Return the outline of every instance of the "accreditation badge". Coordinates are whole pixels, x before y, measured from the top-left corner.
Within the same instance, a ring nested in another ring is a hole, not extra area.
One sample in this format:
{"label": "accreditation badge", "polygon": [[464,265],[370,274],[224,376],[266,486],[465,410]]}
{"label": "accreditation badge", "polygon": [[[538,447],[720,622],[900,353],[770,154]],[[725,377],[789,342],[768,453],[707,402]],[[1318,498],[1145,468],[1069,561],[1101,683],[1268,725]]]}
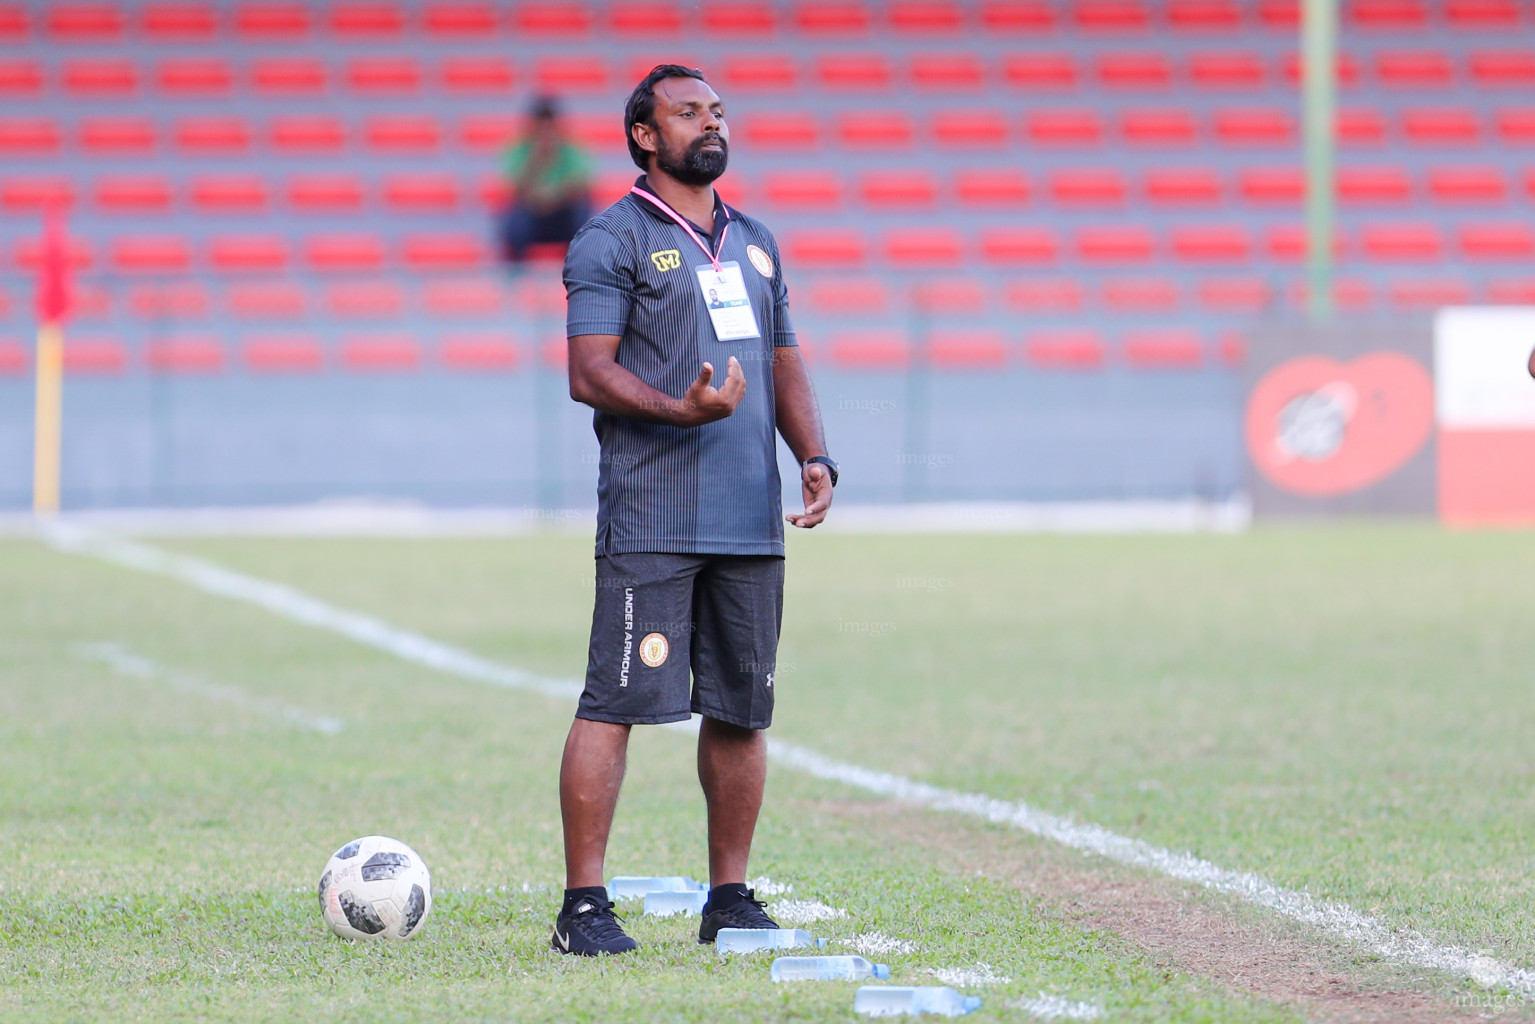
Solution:
{"label": "accreditation badge", "polygon": [[737,262],[723,262],[717,267],[711,264],[696,267],[695,270],[717,339],[722,342],[758,338],[760,334],[740,266]]}

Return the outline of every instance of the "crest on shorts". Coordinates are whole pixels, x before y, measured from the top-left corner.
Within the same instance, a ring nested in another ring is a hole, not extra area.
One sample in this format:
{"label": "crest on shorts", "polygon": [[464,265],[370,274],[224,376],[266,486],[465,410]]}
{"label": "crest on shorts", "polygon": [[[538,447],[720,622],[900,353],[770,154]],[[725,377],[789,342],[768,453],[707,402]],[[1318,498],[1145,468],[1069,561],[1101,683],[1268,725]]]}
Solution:
{"label": "crest on shorts", "polygon": [[761,248],[755,245],[748,245],[747,252],[749,260],[755,269],[764,277],[771,278],[774,272],[774,265],[770,256]]}
{"label": "crest on shorts", "polygon": [[657,631],[645,636],[640,642],[639,651],[641,659],[646,666],[653,668],[658,667],[666,661],[669,653],[669,645],[665,636]]}

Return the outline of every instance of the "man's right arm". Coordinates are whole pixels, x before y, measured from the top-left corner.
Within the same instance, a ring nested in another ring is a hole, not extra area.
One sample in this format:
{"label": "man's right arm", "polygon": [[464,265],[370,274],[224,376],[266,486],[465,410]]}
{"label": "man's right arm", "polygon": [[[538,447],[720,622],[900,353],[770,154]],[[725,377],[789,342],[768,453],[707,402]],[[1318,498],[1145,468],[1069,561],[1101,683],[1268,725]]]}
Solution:
{"label": "man's right arm", "polygon": [[743,396],[746,384],[743,371],[735,357],[730,357],[725,381],[718,389],[711,385],[715,369],[708,361],[683,396],[675,398],[651,386],[616,362],[620,338],[614,335],[589,334],[570,337],[568,345],[568,369],[571,398],[602,412],[639,420],[681,427],[693,427],[725,418],[732,414]]}

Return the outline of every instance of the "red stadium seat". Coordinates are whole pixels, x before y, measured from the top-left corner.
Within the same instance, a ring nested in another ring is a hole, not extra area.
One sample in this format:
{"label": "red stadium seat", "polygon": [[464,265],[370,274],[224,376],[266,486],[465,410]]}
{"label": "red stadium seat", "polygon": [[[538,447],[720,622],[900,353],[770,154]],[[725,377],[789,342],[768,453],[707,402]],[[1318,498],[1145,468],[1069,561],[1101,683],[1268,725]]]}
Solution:
{"label": "red stadium seat", "polygon": [[51,36],[58,41],[71,42],[95,42],[115,40],[123,35],[125,25],[121,10],[115,3],[65,2],[46,7],[46,26]]}
{"label": "red stadium seat", "polygon": [[911,169],[899,171],[866,171],[860,176],[859,189],[863,202],[876,208],[928,208],[935,205],[938,197],[938,185],[930,171]]}
{"label": "red stadium seat", "polygon": [[797,87],[797,69],[795,60],[787,54],[774,54],[756,53],[732,56],[726,60],[723,75],[724,83],[733,90],[753,91],[758,90],[774,92],[782,90],[792,90]]}
{"label": "red stadium seat", "polygon": [[552,2],[530,2],[517,5],[514,14],[516,31],[523,34],[579,36],[588,33],[592,26],[591,12],[578,0],[552,0]]}
{"label": "red stadium seat", "polygon": [[[15,265],[24,271],[34,272],[40,267],[42,258],[42,240],[36,236],[22,240],[17,244],[15,254]],[[67,239],[65,249],[66,261],[71,268],[83,270],[91,267],[94,261],[94,253],[91,244],[85,240],[76,236],[71,236]]]}
{"label": "red stadium seat", "polygon": [[443,89],[452,93],[477,93],[504,94],[510,92],[515,85],[515,72],[510,61],[502,57],[448,56],[443,59],[439,72],[439,81]]}
{"label": "red stadium seat", "polygon": [[810,115],[793,113],[772,113],[761,111],[743,118],[742,131],[746,141],[754,146],[772,150],[798,150],[814,148],[817,142],[817,120]]}
{"label": "red stadium seat", "polygon": [[66,341],[63,357],[63,365],[66,373],[72,375],[118,374],[126,371],[129,363],[127,350],[118,340],[105,338],[73,338]]}
{"label": "red stadium seat", "polygon": [[801,0],[795,6],[793,12],[794,24],[800,32],[811,35],[842,34],[866,34],[872,25],[872,16],[868,7],[856,0]]}
{"label": "red stadium seat", "polygon": [[0,96],[9,98],[35,96],[43,91],[44,78],[41,66],[33,60],[8,60],[0,61]]}
{"label": "red stadium seat", "polygon": [[703,24],[710,32],[758,37],[772,33],[777,27],[778,13],[776,4],[761,2],[734,2],[730,0],[715,0],[703,6]]}
{"label": "red stadium seat", "polygon": [[1026,134],[1033,143],[1044,145],[1094,145],[1102,139],[1103,131],[1097,112],[1091,109],[1068,110],[1057,109],[1053,110],[1037,110],[1030,113],[1026,120]]}
{"label": "red stadium seat", "polygon": [[905,335],[899,332],[886,330],[860,330],[840,333],[832,336],[828,345],[828,355],[833,364],[842,368],[864,370],[898,370],[907,367],[911,358],[910,345]]}
{"label": "red stadium seat", "polygon": [[260,212],[266,210],[268,203],[267,181],[263,177],[248,175],[222,175],[193,178],[190,188],[193,209],[214,213]]}
{"label": "red stadium seat", "polygon": [[1144,30],[1149,27],[1150,19],[1146,7],[1138,0],[1075,0],[1071,5],[1073,22],[1081,29],[1089,31],[1119,32]]}
{"label": "red stadium seat", "polygon": [[1272,289],[1262,278],[1207,278],[1199,281],[1196,288],[1196,297],[1200,306],[1210,311],[1254,313],[1268,309],[1273,301]]}
{"label": "red stadium seat", "polygon": [[933,313],[972,313],[982,311],[986,305],[985,289],[980,281],[970,277],[928,278],[916,282],[911,295],[914,308]]}
{"label": "red stadium seat", "polygon": [[1412,197],[1411,181],[1406,170],[1402,167],[1385,166],[1381,167],[1342,167],[1337,170],[1337,196],[1343,203],[1382,203],[1399,204],[1408,202]]}
{"label": "red stadium seat", "polygon": [[1337,139],[1340,144],[1348,146],[1361,145],[1377,145],[1386,141],[1386,127],[1384,118],[1379,110],[1371,108],[1344,108],[1337,112]]}
{"label": "red stadium seat", "polygon": [[0,376],[17,376],[25,374],[29,371],[31,363],[31,355],[28,347],[16,342],[0,340]]}
{"label": "red stadium seat", "polygon": [[1187,330],[1164,330],[1127,331],[1122,346],[1123,357],[1130,366],[1137,369],[1185,369],[1200,366],[1204,360],[1204,349],[1198,334]]}
{"label": "red stadium seat", "polygon": [[273,235],[222,235],[211,238],[208,244],[208,262],[215,270],[231,273],[274,273],[284,270],[288,263],[288,246],[281,237]]}
{"label": "red stadium seat", "polygon": [[13,212],[37,213],[52,208],[66,209],[74,205],[75,189],[70,179],[55,177],[35,177],[9,178],[0,181],[0,209]]}
{"label": "red stadium seat", "polygon": [[885,11],[887,23],[897,32],[927,35],[959,32],[964,26],[964,13],[958,3],[953,0],[892,0]]}
{"label": "red stadium seat", "polygon": [[1235,88],[1258,88],[1267,83],[1263,60],[1259,54],[1249,51],[1208,51],[1191,54],[1188,60],[1188,77],[1196,87],[1216,89]]}
{"label": "red stadium seat", "polygon": [[1460,251],[1467,259],[1526,261],[1535,256],[1535,231],[1528,224],[1515,221],[1498,222],[1460,225],[1457,232]]}
{"label": "red stadium seat", "polygon": [[1305,191],[1305,175],[1299,167],[1259,167],[1242,169],[1238,175],[1239,190],[1245,201],[1253,203],[1272,203],[1295,204],[1303,200]]}
{"label": "red stadium seat", "polygon": [[[472,234],[435,233],[409,236],[403,240],[402,253],[405,264],[412,269],[424,271],[458,271],[478,269],[490,261],[490,252],[479,236]],[[561,263],[565,254],[561,245],[554,254]]]}
{"label": "red stadium seat", "polygon": [[413,93],[420,88],[423,76],[419,63],[413,57],[364,57],[350,60],[346,67],[346,81],[353,91],[366,94],[400,95]]}
{"label": "red stadium seat", "polygon": [[26,8],[16,3],[0,4],[0,41],[18,41],[27,37],[29,26],[29,16]]}
{"label": "red stadium seat", "polygon": [[1496,116],[1498,136],[1502,142],[1517,144],[1535,144],[1535,108],[1506,108],[1498,111]]}
{"label": "red stadium seat", "polygon": [[222,344],[216,339],[208,337],[182,337],[176,338],[155,339],[149,343],[145,352],[145,361],[148,368],[156,373],[188,374],[211,374],[221,372],[225,364],[225,355]]}
{"label": "red stadium seat", "polygon": [[1535,278],[1523,278],[1521,279],[1505,279],[1489,282],[1486,289],[1487,300],[1492,302],[1525,305],[1535,305]]}
{"label": "red stadium seat", "polygon": [[398,281],[391,280],[357,280],[328,284],[323,291],[323,302],[325,310],[333,315],[344,318],[395,318],[402,314],[406,307],[404,290]]}
{"label": "red stadium seat", "polygon": [[893,74],[889,61],[884,54],[877,53],[831,53],[820,56],[816,63],[817,80],[828,89],[887,91],[892,86]]}
{"label": "red stadium seat", "polygon": [[309,237],[305,245],[306,261],[311,268],[319,271],[336,272],[374,271],[382,267],[385,261],[385,246],[377,236],[362,234],[326,234]]}
{"label": "red stadium seat", "polygon": [[525,122],[522,117],[501,113],[472,115],[465,117],[460,124],[459,142],[466,148],[478,151],[490,151],[501,150],[521,136]]}
{"label": "red stadium seat", "polygon": [[1057,90],[1072,89],[1078,84],[1079,76],[1076,63],[1068,53],[1013,53],[1002,56],[1002,77],[1004,82],[1013,87],[1031,90]]}
{"label": "red stadium seat", "polygon": [[981,233],[981,252],[986,262],[1001,265],[1039,264],[1055,262],[1059,249],[1059,243],[1054,232],[1048,228],[1032,227],[998,227],[983,229]]}
{"label": "red stadium seat", "polygon": [[244,120],[232,117],[201,117],[187,119],[177,123],[175,127],[176,145],[183,153],[201,155],[228,155],[245,153],[250,149],[252,138],[250,127]]}
{"label": "red stadium seat", "polygon": [[836,276],[817,274],[808,283],[808,297],[811,307],[824,314],[884,313],[890,309],[893,301],[888,283],[883,276]]}
{"label": "red stadium seat", "polygon": [[488,335],[461,335],[444,338],[438,346],[437,355],[438,361],[449,370],[473,372],[498,371],[505,372],[517,369],[523,358],[517,344],[501,336],[492,334]]}
{"label": "red stadium seat", "polygon": [[1083,306],[1084,293],[1081,283],[1072,279],[1031,279],[1011,280],[1003,292],[1008,306],[1015,310],[1038,313],[1070,313],[1079,311]]}
{"label": "red stadium seat", "polygon": [[1502,202],[1508,195],[1507,181],[1501,168],[1489,165],[1463,165],[1431,168],[1428,172],[1430,194],[1438,201],[1459,203],[1466,202]]}
{"label": "red stadium seat", "polygon": [[260,320],[295,319],[303,316],[307,308],[306,294],[300,284],[291,280],[235,281],[230,283],[227,290],[227,308],[236,318]]}
{"label": "red stadium seat", "polygon": [[97,59],[78,59],[66,61],[63,66],[61,78],[64,91],[77,96],[91,98],[129,97],[138,91],[138,70],[134,62],[118,58]]}
{"label": "red stadium seat", "polygon": [[1147,200],[1156,205],[1188,205],[1217,203],[1222,197],[1222,186],[1220,177],[1216,171],[1207,167],[1165,167],[1149,169],[1144,176],[1144,190]]}
{"label": "red stadium seat", "polygon": [[1198,32],[1233,32],[1242,28],[1244,10],[1233,0],[1169,0],[1165,10],[1166,25],[1174,30]]}
{"label": "red stadium seat", "polygon": [[1107,88],[1117,88],[1141,90],[1166,88],[1172,84],[1173,76],[1171,66],[1165,54],[1154,51],[1138,51],[1134,52],[1114,52],[1098,54],[1095,63],[1096,77],[1101,85]]}
{"label": "red stadium seat", "polygon": [[1117,312],[1167,312],[1176,310],[1180,304],[1179,288],[1174,281],[1164,278],[1116,278],[1104,281],[1101,290],[1101,300],[1105,308]]}
{"label": "red stadium seat", "polygon": [[1285,110],[1277,108],[1226,108],[1215,112],[1215,133],[1218,140],[1225,145],[1270,145],[1291,143],[1295,134],[1294,118]]}
{"label": "red stadium seat", "polygon": [[891,228],[884,233],[884,252],[887,259],[895,265],[929,267],[958,265],[964,256],[964,243],[958,231],[945,227],[922,228]]}
{"label": "red stadium seat", "polygon": [[56,152],[60,145],[60,133],[56,124],[48,120],[0,118],[0,155],[15,156],[43,155]]}
{"label": "red stadium seat", "polygon": [[1347,5],[1347,22],[1357,29],[1391,31],[1407,29],[1421,29],[1429,23],[1427,7],[1423,0],[1353,0],[1352,4]]}
{"label": "red stadium seat", "polygon": [[131,177],[111,177],[99,179],[95,184],[94,203],[101,211],[111,213],[159,213],[170,209],[172,200],[172,188],[166,179],[155,176],[140,175]]}
{"label": "red stadium seat", "polygon": [[325,212],[351,212],[361,209],[365,192],[360,181],[346,174],[298,175],[287,182],[287,197],[289,205],[300,211],[320,213]]}
{"label": "red stadium seat", "polygon": [[954,194],[961,204],[983,207],[989,210],[1019,206],[1027,203],[1031,192],[1028,180],[1021,170],[1005,167],[964,168],[955,172]]}
{"label": "red stadium seat", "polygon": [[1028,339],[1023,348],[1024,360],[1037,369],[1069,370],[1090,370],[1102,368],[1106,361],[1107,347],[1098,332],[1088,329],[1067,329],[1035,332]]}
{"label": "red stadium seat", "polygon": [[241,347],[241,359],[248,370],[259,373],[287,373],[320,371],[325,363],[324,348],[314,338],[304,335],[257,337],[247,339]]}
{"label": "red stadium seat", "polygon": [[1128,191],[1123,174],[1115,168],[1109,167],[1064,169],[1051,172],[1049,179],[1049,191],[1053,200],[1058,203],[1077,206],[1119,206],[1125,201]]}
{"label": "red stadium seat", "polygon": [[214,39],[218,30],[218,17],[216,9],[212,5],[198,2],[181,2],[177,0],[147,4],[139,13],[139,27],[146,38],[157,41],[181,42]]}
{"label": "red stadium seat", "polygon": [[981,0],[979,15],[982,27],[988,33],[1036,33],[1048,31],[1055,26],[1056,18],[1052,4],[1045,0]]}
{"label": "red stadium seat", "polygon": [[1197,131],[1192,114],[1181,108],[1148,108],[1123,111],[1120,116],[1121,133],[1126,142],[1132,145],[1188,145],[1195,141]]}
{"label": "red stadium seat", "polygon": [[1151,232],[1145,226],[1120,224],[1111,226],[1087,227],[1078,229],[1075,236],[1076,248],[1079,255],[1085,262],[1113,264],[1148,262],[1154,257],[1155,245]]}
{"label": "red stadium seat", "polygon": [[1401,308],[1430,310],[1449,305],[1463,305],[1471,301],[1473,293],[1471,285],[1467,281],[1440,277],[1425,279],[1398,280],[1390,283],[1387,294],[1392,304]]}
{"label": "red stadium seat", "polygon": [[[1275,259],[1286,261],[1300,261],[1306,257],[1308,249],[1308,235],[1304,227],[1297,225],[1282,224],[1272,226],[1267,229],[1266,245],[1270,256]],[[1341,256],[1345,250],[1345,242],[1341,235],[1335,235],[1333,250],[1335,256]]]}
{"label": "red stadium seat", "polygon": [[764,192],[770,202],[780,206],[799,208],[823,208],[840,206],[842,199],[842,184],[839,176],[833,171],[770,171],[764,176],[763,183]]}
{"label": "red stadium seat", "polygon": [[146,120],[135,118],[100,117],[83,120],[79,127],[79,143],[84,152],[115,155],[148,153],[155,147],[156,135],[154,126]]}
{"label": "red stadium seat", "polygon": [[[1336,68],[1338,84],[1342,87],[1351,87],[1357,84],[1359,79],[1359,67],[1356,59],[1350,53],[1338,54]],[[1301,75],[1301,60],[1299,54],[1292,51],[1285,55],[1282,62],[1282,70],[1285,81],[1293,85],[1299,83]]]}
{"label": "red stadium seat", "polygon": [[404,212],[423,212],[440,213],[454,210],[460,206],[462,198],[458,179],[452,175],[437,173],[422,174],[398,174],[387,177],[382,188],[385,205],[392,209]]}
{"label": "red stadium seat", "polygon": [[1252,247],[1247,227],[1241,224],[1176,226],[1171,231],[1171,247],[1174,257],[1181,262],[1200,263],[1228,263],[1245,261],[1250,257]]}
{"label": "red stadium seat", "polygon": [[328,73],[322,62],[313,58],[297,57],[256,58],[251,65],[251,83],[256,93],[289,96],[321,93],[326,88]]}
{"label": "red stadium seat", "polygon": [[228,61],[218,58],[175,58],[160,62],[156,72],[156,81],[159,90],[169,95],[192,97],[208,97],[229,95],[234,85],[234,73]]}
{"label": "red stadium seat", "polygon": [[861,233],[853,229],[831,228],[816,229],[799,229],[791,233],[785,251],[790,261],[809,266],[860,266],[866,258],[866,243]]}
{"label": "red stadium seat", "polygon": [[1375,56],[1375,73],[1379,81],[1385,85],[1394,87],[1438,89],[1449,85],[1454,81],[1454,68],[1449,54],[1439,50],[1412,50],[1408,51],[1379,51]]}
{"label": "red stadium seat", "polygon": [[191,250],[186,240],[180,236],[156,236],[132,236],[115,239],[111,247],[111,261],[115,270],[127,273],[181,273],[191,268]]}
{"label": "red stadium seat", "polygon": [[1535,85],[1535,50],[1499,51],[1475,51],[1470,56],[1470,67],[1473,80],[1480,86],[1528,88]]}
{"label": "red stadium seat", "polygon": [[1369,224],[1362,229],[1362,241],[1364,252],[1372,258],[1383,261],[1424,260],[1436,260],[1440,257],[1443,246],[1438,227],[1430,223],[1401,222]]}
{"label": "red stadium seat", "polygon": [[308,5],[294,0],[252,0],[239,6],[235,10],[234,28],[237,35],[251,41],[269,42],[298,40],[307,36],[311,26]]}
{"label": "red stadium seat", "polygon": [[839,115],[838,128],[840,138],[843,144],[851,148],[906,148],[912,144],[915,132],[910,116],[902,111],[844,111]]}
{"label": "red stadium seat", "polygon": [[1007,346],[1001,331],[986,329],[944,329],[934,331],[927,340],[925,355],[928,363],[937,370],[994,370],[1004,368],[1007,362]]}
{"label": "red stadium seat", "polygon": [[422,302],[426,310],[434,315],[479,318],[499,315],[507,306],[508,292],[504,282],[490,278],[471,277],[462,278],[428,279],[422,285]]}
{"label": "red stadium seat", "polygon": [[369,147],[375,150],[394,152],[429,152],[437,149],[441,141],[441,130],[437,121],[432,115],[378,115],[367,120],[364,131],[364,137]]}
{"label": "red stadium seat", "polygon": [[399,6],[385,0],[341,0],[329,7],[329,29],[332,34],[343,38],[368,39],[392,38],[402,35],[406,25],[405,15]]}
{"label": "red stadium seat", "polygon": [[1447,0],[1444,7],[1444,16],[1452,28],[1474,29],[1517,29],[1522,25],[1518,0]]}
{"label": "red stadium seat", "polygon": [[346,144],[345,130],[337,119],[325,116],[309,116],[298,115],[277,118],[272,121],[270,128],[270,140],[272,147],[280,152],[305,153],[330,153],[342,150]]}
{"label": "red stadium seat", "polygon": [[985,73],[978,54],[968,52],[955,53],[915,53],[909,57],[908,72],[911,83],[918,90],[978,89],[985,83]]}
{"label": "red stadium seat", "polygon": [[495,35],[501,27],[502,16],[496,5],[486,0],[430,0],[420,11],[420,23],[429,36],[451,39],[481,40]]}
{"label": "red stadium seat", "polygon": [[1008,124],[1006,115],[1001,110],[966,110],[941,110],[934,113],[933,132],[936,140],[942,148],[953,148],[1004,147],[1008,141]]}
{"label": "red stadium seat", "polygon": [[170,283],[136,285],[131,289],[128,306],[137,317],[154,320],[187,320],[205,317],[210,312],[211,302],[207,289],[200,283],[192,281]]}
{"label": "red stadium seat", "polygon": [[607,64],[587,57],[562,57],[546,56],[538,59],[535,64],[534,77],[539,90],[550,93],[581,92],[600,92],[608,88]]}
{"label": "red stadium seat", "polygon": [[613,33],[622,36],[653,34],[674,36],[682,32],[684,23],[682,11],[676,4],[654,0],[616,0],[611,5],[608,12]]}
{"label": "red stadium seat", "polygon": [[1410,142],[1433,145],[1460,145],[1476,142],[1481,132],[1476,112],[1467,108],[1416,108],[1404,110],[1402,114],[1402,129],[1405,139]]}

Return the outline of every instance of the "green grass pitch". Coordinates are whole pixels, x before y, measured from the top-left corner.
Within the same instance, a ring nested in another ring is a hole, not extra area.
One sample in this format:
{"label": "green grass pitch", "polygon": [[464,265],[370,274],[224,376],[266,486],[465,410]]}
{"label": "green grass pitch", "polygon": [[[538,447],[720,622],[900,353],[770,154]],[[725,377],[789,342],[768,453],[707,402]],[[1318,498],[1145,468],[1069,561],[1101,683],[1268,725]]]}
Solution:
{"label": "green grass pitch", "polygon": [[[562,874],[554,777],[570,704],[443,676],[179,583],[10,539],[0,554],[0,1018],[26,1020],[851,1020],[853,984],[771,985],[765,957],[720,958],[694,941],[696,922],[627,917],[643,951],[615,961],[567,961],[546,946]],[[846,536],[824,531],[792,537],[775,735],[843,760],[1041,807],[1269,878],[1517,964],[1533,964],[1535,536],[1379,526],[1258,531],[1233,537]],[[1074,925],[1062,912],[908,838],[925,812],[881,813],[877,797],[780,770],[772,773],[753,869],[847,915],[806,926],[835,942],[875,931],[913,944],[888,956],[894,982],[932,983],[931,969],[987,965],[998,977],[975,1020],[1027,1020],[1021,1001],[1043,992],[1102,1007],[1104,1021],[1288,1021],[1295,1012],[1180,973],[1115,935]],[[510,664],[559,678],[580,678],[590,614],[590,542],[564,536],[514,539],[157,541]],[[335,846],[375,831],[413,844],[433,867],[437,903],[421,935],[404,945],[354,945],[328,936],[320,922],[313,884]],[[704,874],[703,817],[688,739],[667,731],[637,729],[608,872]],[[1062,851],[1013,830],[955,823],[951,840],[1048,860]],[[89,653],[111,643],[164,667],[166,678],[124,676]],[[337,735],[296,728],[281,706],[342,719]]]}

